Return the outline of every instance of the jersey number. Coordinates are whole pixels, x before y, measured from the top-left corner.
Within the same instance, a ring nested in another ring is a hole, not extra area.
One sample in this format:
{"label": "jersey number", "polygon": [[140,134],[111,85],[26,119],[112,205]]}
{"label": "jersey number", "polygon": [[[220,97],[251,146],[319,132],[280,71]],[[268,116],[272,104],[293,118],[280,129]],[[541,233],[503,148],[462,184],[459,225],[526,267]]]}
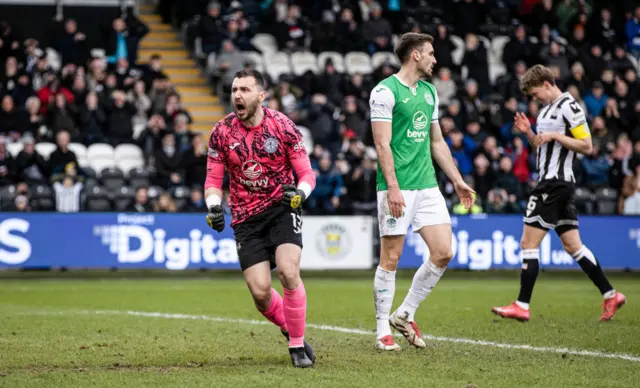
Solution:
{"label": "jersey number", "polygon": [[535,209],[537,205],[536,200],[537,202],[538,197],[536,196],[531,196],[528,202],[527,207],[527,216],[531,214]]}
{"label": "jersey number", "polygon": [[294,213],[292,211],[291,216],[292,216],[293,228],[294,233],[299,234],[301,233],[302,223],[302,219],[300,214]]}

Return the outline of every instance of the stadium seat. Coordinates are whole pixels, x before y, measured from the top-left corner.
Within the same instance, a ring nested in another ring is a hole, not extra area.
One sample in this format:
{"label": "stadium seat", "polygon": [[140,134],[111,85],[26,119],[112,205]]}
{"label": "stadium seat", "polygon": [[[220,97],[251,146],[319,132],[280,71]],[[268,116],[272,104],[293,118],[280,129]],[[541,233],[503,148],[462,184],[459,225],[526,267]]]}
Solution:
{"label": "stadium seat", "polygon": [[31,191],[32,205],[36,210],[41,211],[54,211],[56,207],[52,190],[48,185],[36,185]]}
{"label": "stadium seat", "polygon": [[105,169],[116,166],[115,161],[111,158],[109,159],[89,159],[88,162],[89,167],[93,168],[98,174]]}
{"label": "stadium seat", "polygon": [[11,206],[12,205],[16,195],[16,189],[14,185],[6,185],[0,188],[0,209],[3,209]]}
{"label": "stadium seat", "polygon": [[95,179],[97,178],[97,173],[92,167],[88,166],[84,167],[82,167],[82,171],[84,175],[88,178]]}
{"label": "stadium seat", "polygon": [[371,62],[373,69],[377,69],[380,66],[388,60],[391,64],[399,67],[401,65],[400,62],[394,53],[388,52],[375,52],[371,58]]}
{"label": "stadium seat", "polygon": [[87,149],[83,144],[79,143],[70,143],[68,147],[70,151],[71,151],[75,154],[78,161],[78,166],[83,167],[88,166]]}
{"label": "stadium seat", "polygon": [[21,142],[17,142],[13,143],[10,143],[6,144],[6,148],[13,158],[15,159],[22,150],[23,148],[23,143]]}
{"label": "stadium seat", "polygon": [[45,158],[47,161],[49,158],[51,153],[56,150],[57,146],[56,144],[45,142],[41,142],[43,143],[39,143],[35,144],[35,151]]}
{"label": "stadium seat", "polygon": [[310,155],[313,150],[314,144],[313,138],[311,132],[307,127],[303,126],[297,126],[297,127],[300,131],[302,135],[304,144],[307,152]]}
{"label": "stadium seat", "polygon": [[331,59],[335,68],[338,73],[344,73],[345,71],[344,57],[340,53],[333,51],[328,51],[324,52],[321,52],[317,57],[318,70],[322,73],[324,70],[327,59]]}
{"label": "stadium seat", "polygon": [[100,179],[104,188],[110,192],[115,192],[125,185],[125,181],[123,172],[118,168],[114,166],[105,169],[100,172]]}
{"label": "stadium seat", "polygon": [[592,192],[589,189],[581,187],[576,187],[574,194],[574,198],[578,212],[582,214],[593,214],[594,210],[593,198],[594,196]]}
{"label": "stadium seat", "polygon": [[312,71],[316,75],[318,72],[317,58],[315,54],[310,52],[296,52],[291,55],[291,61],[293,72],[297,76],[301,76],[308,71]]}
{"label": "stadium seat", "polygon": [[595,191],[595,197],[597,210],[597,214],[609,215],[610,214],[616,214],[618,194],[616,190],[609,188],[600,188]]}
{"label": "stadium seat", "polygon": [[282,52],[263,54],[264,63],[267,74],[273,79],[271,80],[277,81],[281,75],[286,74],[291,74],[292,72],[289,54]]}
{"label": "stadium seat", "polygon": [[245,51],[247,52],[243,52],[243,54],[247,60],[253,63],[255,69],[261,72],[264,72],[264,63],[262,55],[260,53],[253,51]]}
{"label": "stadium seat", "polygon": [[507,74],[507,70],[505,65],[503,63],[499,62],[494,62],[496,63],[489,63],[489,74],[490,84],[495,85],[498,78],[503,75]]}
{"label": "stadium seat", "polygon": [[117,161],[122,160],[144,160],[143,154],[141,149],[137,145],[131,144],[122,144],[115,147],[114,152],[114,157]]}
{"label": "stadium seat", "polygon": [[362,74],[364,75],[369,74],[373,71],[371,64],[371,57],[367,53],[363,52],[350,52],[345,55],[345,66],[348,74],[352,75],[355,74]]}
{"label": "stadium seat", "polygon": [[505,46],[510,40],[509,36],[505,36],[501,35],[502,36],[496,36],[492,38],[491,43],[491,50],[493,55],[497,62],[502,62],[502,58]]}
{"label": "stadium seat", "polygon": [[450,35],[450,38],[456,47],[456,49],[451,53],[453,62],[456,65],[461,65],[465,51],[465,44],[463,39],[459,37],[454,35]]}
{"label": "stadium seat", "polygon": [[95,186],[87,193],[85,201],[85,208],[87,211],[102,212],[107,212],[112,210],[112,203],[108,196],[108,192],[103,188],[99,186]]}
{"label": "stadium seat", "polygon": [[164,191],[161,187],[155,186],[151,186],[148,190],[148,198],[151,199],[155,199],[161,195]]}
{"label": "stadium seat", "polygon": [[149,172],[142,167],[138,167],[124,172],[128,178],[130,186],[135,189],[139,187],[145,187],[149,186]]}
{"label": "stadium seat", "polygon": [[118,159],[116,161],[116,166],[124,172],[125,176],[128,176],[129,172],[134,169],[144,167],[144,159],[126,159],[122,160]]}
{"label": "stadium seat", "polygon": [[114,207],[116,211],[125,211],[128,207],[133,201],[135,197],[135,190],[127,186],[122,186],[114,195]]}
{"label": "stadium seat", "polygon": [[108,144],[104,143],[96,143],[89,146],[87,150],[87,157],[90,162],[97,159],[114,159],[114,150],[112,146]]}
{"label": "stadium seat", "polygon": [[251,39],[251,43],[257,48],[265,55],[269,55],[278,51],[278,47],[277,42],[274,36],[270,34],[258,33]]}
{"label": "stadium seat", "polygon": [[99,186],[99,182],[94,178],[89,178],[84,181],[84,185],[83,190],[87,192],[89,192],[93,187],[98,186]]}

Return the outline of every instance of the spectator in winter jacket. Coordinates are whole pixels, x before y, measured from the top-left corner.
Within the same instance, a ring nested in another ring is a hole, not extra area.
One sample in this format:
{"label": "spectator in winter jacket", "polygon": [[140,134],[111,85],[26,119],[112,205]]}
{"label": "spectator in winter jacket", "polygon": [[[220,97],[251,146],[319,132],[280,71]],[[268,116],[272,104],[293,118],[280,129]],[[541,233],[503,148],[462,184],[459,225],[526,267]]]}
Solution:
{"label": "spectator in winter jacket", "polygon": [[586,155],[582,160],[582,167],[584,168],[586,175],[587,183],[593,186],[600,186],[607,185],[608,181],[608,173],[610,166],[608,161],[602,152],[598,144],[596,142],[593,146],[593,150],[591,155]]}
{"label": "spectator in winter jacket", "polygon": [[478,147],[474,141],[466,137],[458,130],[454,129],[449,134],[449,136],[446,140],[451,150],[452,155],[455,160],[462,175],[466,176],[471,174],[473,169],[472,159]]}
{"label": "spectator in winter jacket", "polygon": [[604,92],[604,88],[600,80],[593,83],[590,93],[584,96],[583,100],[587,108],[587,111],[589,118],[592,118],[600,115],[605,107],[608,97]]}
{"label": "spectator in winter jacket", "polygon": [[640,6],[636,6],[634,14],[634,17],[627,21],[625,25],[625,29],[627,44],[629,50],[636,58],[640,59]]}
{"label": "spectator in winter jacket", "polygon": [[336,212],[340,205],[340,198],[342,194],[343,182],[342,175],[333,169],[331,157],[327,152],[320,159],[316,176],[316,186],[310,197],[306,202],[308,209],[311,214],[332,214]]}

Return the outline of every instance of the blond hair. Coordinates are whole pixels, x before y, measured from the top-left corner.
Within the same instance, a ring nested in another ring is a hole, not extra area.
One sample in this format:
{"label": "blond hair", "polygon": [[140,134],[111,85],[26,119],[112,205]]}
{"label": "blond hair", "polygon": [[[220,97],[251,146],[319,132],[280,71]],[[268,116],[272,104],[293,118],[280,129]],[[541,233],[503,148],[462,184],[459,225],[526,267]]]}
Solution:
{"label": "blond hair", "polygon": [[526,94],[530,93],[531,89],[537,87],[543,86],[545,81],[552,85],[555,85],[555,81],[552,70],[542,65],[535,65],[526,71],[522,78],[520,82],[520,88],[523,93]]}

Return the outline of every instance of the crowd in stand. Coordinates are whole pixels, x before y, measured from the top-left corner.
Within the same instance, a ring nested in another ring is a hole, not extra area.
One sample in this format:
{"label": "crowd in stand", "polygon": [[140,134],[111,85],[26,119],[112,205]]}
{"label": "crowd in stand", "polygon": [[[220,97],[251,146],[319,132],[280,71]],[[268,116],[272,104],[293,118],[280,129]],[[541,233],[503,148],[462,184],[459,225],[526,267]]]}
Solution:
{"label": "crowd in stand", "polygon": [[[224,86],[236,71],[251,64],[240,53],[260,50],[251,41],[257,32],[273,34],[281,51],[337,51],[341,53],[393,51],[393,36],[410,30],[432,33],[437,61],[432,82],[437,86],[440,102],[440,123],[461,172],[479,194],[472,213],[521,213],[528,193],[535,184],[535,153],[524,138],[513,133],[511,122],[515,111],[526,112],[534,128],[539,105],[521,93],[517,83],[529,65],[544,63],[555,72],[559,86],[569,91],[586,110],[595,145],[593,154],[576,160],[577,185],[583,188],[584,212],[640,214],[640,82],[637,75],[640,56],[640,8],[631,1],[604,2],[583,0],[441,0],[419,1],[326,0],[304,1],[270,0],[221,1],[181,0],[177,11],[173,0],[161,0],[157,9],[165,21],[184,26],[186,46],[193,49],[197,37],[205,54],[215,53],[218,71],[213,81]],[[149,184],[137,189],[134,200],[121,206],[131,211],[201,209],[206,146],[187,129],[191,120],[162,69],[162,58],[155,57],[145,66],[137,65],[137,44],[147,31],[143,23],[131,16],[114,21],[112,34],[106,36],[103,54],[83,45],[84,36],[70,19],[61,24],[59,37],[47,43],[13,37],[9,23],[0,24],[0,63],[5,64],[0,76],[0,185],[14,184],[20,198],[9,204],[13,210],[28,207],[29,184],[58,182],[67,192],[80,193],[83,169],[70,168],[67,142],[124,144],[135,143],[142,147]],[[342,74],[329,59],[317,74],[285,75],[269,81],[267,106],[281,110],[310,131],[314,144],[311,157],[317,176],[317,187],[305,206],[310,214],[370,214],[375,211],[375,153],[369,123],[368,95],[375,84],[398,69],[388,60],[369,74]],[[38,156],[31,144],[43,141],[57,141],[59,150],[47,160]],[[464,214],[445,175],[438,174],[453,213]],[[25,149],[14,159],[9,156],[5,143],[22,140]],[[510,38],[497,55],[486,42],[506,34]],[[51,65],[46,45],[60,52],[61,64],[57,70]],[[454,36],[464,40],[463,57],[456,59]],[[495,67],[506,68],[506,73],[495,77]],[[118,49],[123,39],[128,50]]]}

